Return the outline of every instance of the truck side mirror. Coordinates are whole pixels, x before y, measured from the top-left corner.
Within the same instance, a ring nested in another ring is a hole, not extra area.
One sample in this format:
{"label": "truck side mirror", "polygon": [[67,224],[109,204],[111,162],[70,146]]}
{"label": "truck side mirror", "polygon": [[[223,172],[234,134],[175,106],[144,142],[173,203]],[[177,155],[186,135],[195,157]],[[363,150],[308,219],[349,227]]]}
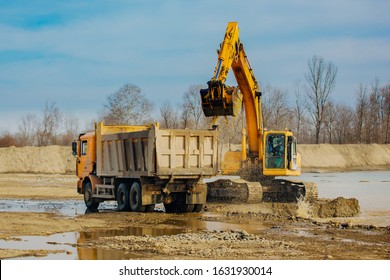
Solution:
{"label": "truck side mirror", "polygon": [[77,148],[77,141],[73,141],[72,144],[72,152],[73,156],[77,156],[78,155]]}

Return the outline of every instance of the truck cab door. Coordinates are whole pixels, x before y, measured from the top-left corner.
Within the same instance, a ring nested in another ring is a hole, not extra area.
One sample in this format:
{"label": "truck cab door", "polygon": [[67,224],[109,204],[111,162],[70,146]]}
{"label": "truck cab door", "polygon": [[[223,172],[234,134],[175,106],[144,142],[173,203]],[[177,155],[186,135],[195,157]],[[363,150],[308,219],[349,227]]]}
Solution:
{"label": "truck cab door", "polygon": [[90,152],[90,147],[89,147],[91,144],[89,140],[80,138],[80,141],[78,141],[79,147],[78,151],[77,168],[77,175],[79,178],[83,178],[89,175],[93,171],[93,167],[92,156]]}

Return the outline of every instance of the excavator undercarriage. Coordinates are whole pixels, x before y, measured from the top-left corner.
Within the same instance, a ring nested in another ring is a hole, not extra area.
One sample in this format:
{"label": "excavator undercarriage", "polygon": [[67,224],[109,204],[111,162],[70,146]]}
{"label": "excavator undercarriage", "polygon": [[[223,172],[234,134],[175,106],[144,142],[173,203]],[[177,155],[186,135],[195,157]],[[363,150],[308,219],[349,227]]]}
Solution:
{"label": "excavator undercarriage", "polygon": [[259,172],[259,166],[253,166],[251,167],[242,168],[234,174],[240,176],[240,179],[221,179],[207,183],[207,201],[212,202],[245,203],[277,202],[288,203],[295,203],[300,201],[315,202],[318,198],[318,190],[316,184],[312,182],[305,182],[297,180],[293,180],[277,179],[271,176],[262,176]]}
{"label": "excavator undercarriage", "polygon": [[318,196],[318,191],[316,185],[311,182],[294,181],[281,179],[265,180],[261,182],[252,182],[241,179],[220,179],[213,182],[207,183],[208,190],[207,201],[212,202],[246,203],[276,202],[291,203],[295,203],[301,201],[313,202],[317,200]]}

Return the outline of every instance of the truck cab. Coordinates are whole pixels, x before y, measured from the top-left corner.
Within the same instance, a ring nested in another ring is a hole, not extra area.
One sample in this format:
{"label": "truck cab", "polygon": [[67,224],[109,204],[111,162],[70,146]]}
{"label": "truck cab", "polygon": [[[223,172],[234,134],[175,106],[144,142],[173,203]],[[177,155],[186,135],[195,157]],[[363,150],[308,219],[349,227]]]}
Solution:
{"label": "truck cab", "polygon": [[80,134],[78,139],[72,143],[72,151],[73,155],[77,158],[76,167],[76,174],[79,178],[78,185],[78,192],[82,194],[81,185],[83,179],[87,177],[91,174],[95,173],[96,169],[96,139],[95,132],[87,132],[89,133]]}

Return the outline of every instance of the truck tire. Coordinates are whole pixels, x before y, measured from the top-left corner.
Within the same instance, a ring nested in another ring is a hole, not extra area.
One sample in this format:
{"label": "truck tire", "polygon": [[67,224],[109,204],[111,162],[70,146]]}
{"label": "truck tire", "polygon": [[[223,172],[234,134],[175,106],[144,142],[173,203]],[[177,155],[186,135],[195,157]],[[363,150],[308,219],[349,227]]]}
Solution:
{"label": "truck tire", "polygon": [[96,210],[98,207],[100,202],[94,198],[93,197],[92,186],[90,182],[87,182],[84,187],[84,199],[85,205],[86,205],[88,210]]}
{"label": "truck tire", "polygon": [[142,190],[140,185],[138,182],[134,182],[131,186],[130,190],[129,199],[130,207],[132,211],[137,212],[144,212],[147,207],[142,205]]}
{"label": "truck tire", "polygon": [[203,204],[195,204],[194,207],[193,212],[197,212],[196,213],[200,212],[203,208]]}
{"label": "truck tire", "polygon": [[155,204],[149,204],[151,205],[146,205],[146,207],[144,211],[145,212],[153,212],[155,208]]}
{"label": "truck tire", "polygon": [[128,211],[130,210],[129,195],[129,190],[128,186],[124,183],[120,183],[117,190],[117,206],[119,211]]}
{"label": "truck tire", "polygon": [[176,195],[176,199],[172,202],[169,204],[165,204],[164,202],[165,212],[168,213],[181,213],[192,212],[194,208],[194,204],[186,204],[186,194],[184,193],[177,193]]}

